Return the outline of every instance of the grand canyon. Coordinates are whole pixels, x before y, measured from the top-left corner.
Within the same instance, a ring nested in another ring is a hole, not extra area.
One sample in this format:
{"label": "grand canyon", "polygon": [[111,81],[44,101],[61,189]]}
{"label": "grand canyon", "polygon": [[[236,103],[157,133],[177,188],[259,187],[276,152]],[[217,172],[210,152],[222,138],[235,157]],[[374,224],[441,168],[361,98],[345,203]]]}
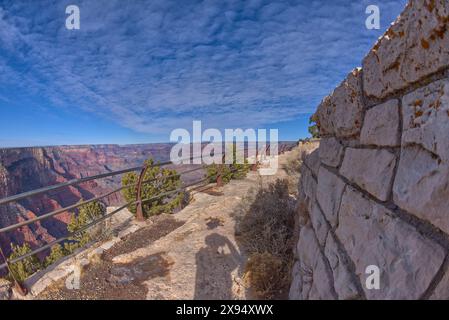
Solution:
{"label": "grand canyon", "polygon": [[[152,144],[119,145],[52,146],[48,147],[12,148],[0,149],[0,198],[6,197],[43,187],[65,182],[71,180],[129,168],[141,166],[146,159],[150,158],[162,162],[169,160],[170,150],[173,144],[167,143],[154,143]],[[120,176],[116,176],[87,182],[29,198],[13,203],[0,206],[0,226],[6,226],[32,218],[75,203],[82,199],[89,199],[112,190],[121,184]],[[18,244],[27,243],[34,247],[47,243],[63,235],[67,232],[66,224],[70,221],[71,213],[65,212],[50,218],[21,228],[15,231],[0,235],[0,243],[5,253],[10,254],[10,243]],[[105,199],[105,204],[109,206],[118,205],[122,200],[122,194],[115,193]],[[203,176],[204,172],[200,170],[181,177],[186,184]],[[281,142],[279,146],[279,152],[283,152],[292,148],[296,144],[292,142]],[[181,172],[194,165],[182,165],[176,168]]]}

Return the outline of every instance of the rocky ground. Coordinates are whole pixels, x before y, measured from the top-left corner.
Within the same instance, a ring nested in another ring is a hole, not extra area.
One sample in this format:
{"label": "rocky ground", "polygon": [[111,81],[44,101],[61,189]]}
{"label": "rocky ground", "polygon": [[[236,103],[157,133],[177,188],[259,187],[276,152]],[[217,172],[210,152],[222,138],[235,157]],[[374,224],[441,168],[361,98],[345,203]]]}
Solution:
{"label": "rocky ground", "polygon": [[[175,215],[164,215],[151,219],[146,226],[105,252],[100,262],[89,265],[82,275],[80,290],[72,290],[66,289],[62,280],[38,295],[37,299],[249,299],[251,295],[243,280],[243,269],[247,258],[244,250],[239,244],[235,236],[236,218],[242,212],[241,208],[248,200],[245,196],[277,178],[285,178],[290,175],[282,168],[275,176],[263,177],[256,172],[250,172],[246,179],[232,181],[220,189],[212,185],[201,192],[197,192],[188,206]],[[289,152],[280,157],[281,166],[285,165]]]}

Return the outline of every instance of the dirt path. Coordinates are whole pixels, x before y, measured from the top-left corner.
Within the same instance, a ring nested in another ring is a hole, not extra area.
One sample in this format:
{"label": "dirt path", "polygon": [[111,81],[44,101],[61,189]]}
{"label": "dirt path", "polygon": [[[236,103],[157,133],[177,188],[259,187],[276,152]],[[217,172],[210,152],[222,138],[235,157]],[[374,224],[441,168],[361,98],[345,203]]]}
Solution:
{"label": "dirt path", "polygon": [[256,190],[270,181],[288,176],[284,170],[279,170],[276,176],[262,178],[257,172],[250,172],[246,179],[233,181],[221,188],[215,188],[195,194],[192,202],[178,214],[155,217],[152,224],[130,235],[105,253],[101,262],[89,266],[82,276],[80,290],[70,290],[65,288],[62,282],[38,295],[38,299],[247,299],[251,297],[243,282],[243,269],[247,257],[235,238],[235,217],[246,195],[252,190]]}

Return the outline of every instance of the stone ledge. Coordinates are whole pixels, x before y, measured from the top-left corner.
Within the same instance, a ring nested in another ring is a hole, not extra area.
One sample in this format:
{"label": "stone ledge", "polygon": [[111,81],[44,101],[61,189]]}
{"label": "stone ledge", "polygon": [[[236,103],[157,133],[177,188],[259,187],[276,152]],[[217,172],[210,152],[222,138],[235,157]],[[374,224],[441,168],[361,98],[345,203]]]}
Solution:
{"label": "stone ledge", "polygon": [[363,81],[365,94],[372,97],[383,98],[445,68],[449,67],[449,29],[445,27],[449,21],[449,2],[445,1],[410,0],[406,8],[400,16],[363,60]]}
{"label": "stone ledge", "polygon": [[361,69],[354,69],[347,77],[334,91],[331,95],[322,100],[314,116],[322,136],[335,136],[339,138],[345,137],[358,136],[360,132],[364,107],[362,99],[362,82]]}

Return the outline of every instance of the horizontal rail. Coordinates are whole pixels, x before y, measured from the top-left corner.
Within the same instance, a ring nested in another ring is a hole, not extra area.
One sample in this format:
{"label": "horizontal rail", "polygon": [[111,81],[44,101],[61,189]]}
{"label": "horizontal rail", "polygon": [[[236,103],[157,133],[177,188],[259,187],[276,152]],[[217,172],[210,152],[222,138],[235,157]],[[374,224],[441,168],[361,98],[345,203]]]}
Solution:
{"label": "horizontal rail", "polygon": [[[89,223],[78,230],[71,233],[65,236],[55,240],[26,254],[15,258],[10,260],[8,258],[8,263],[13,264],[46,250],[59,243],[63,241],[68,240],[73,237],[82,232],[98,224],[98,223],[107,219],[129,206],[137,203],[137,201],[132,201],[127,203],[116,209],[110,213],[105,215],[100,218]],[[177,189],[143,200],[142,202],[148,202],[170,194],[178,192],[187,188],[198,184],[209,179],[210,178],[206,178],[183,186]],[[0,269],[7,267],[7,262],[0,265]]]}
{"label": "horizontal rail", "polygon": [[[122,170],[105,173],[93,176],[86,177],[77,179],[73,179],[65,182],[41,188],[19,194],[1,199],[0,200],[0,205],[3,205],[37,195],[51,191],[57,190],[62,188],[79,184],[94,180],[118,175],[131,172],[136,171],[142,170],[144,166],[135,167]],[[173,161],[168,161],[164,162],[158,163],[153,164],[153,166],[161,167],[162,166],[173,164]],[[191,160],[202,158],[202,155],[197,157],[192,157],[188,158],[180,159],[180,161]]]}
{"label": "horizontal rail", "polygon": [[[128,188],[135,187],[137,184],[131,184],[120,187],[108,192],[85,201],[79,202],[68,207],[62,208],[56,210],[31,219],[20,222],[0,229],[0,234],[11,231],[30,224],[38,222],[68,211],[73,210],[79,207],[87,204],[104,198]],[[164,177],[165,179],[178,176],[196,171],[204,168],[200,167],[194,169],[188,170],[174,174]],[[142,182],[145,184],[158,180],[160,178],[153,178]]]}
{"label": "horizontal rail", "polygon": [[131,172],[141,170],[143,166],[141,166],[108,173],[105,173],[93,176],[77,179],[73,179],[66,182],[61,183],[46,187],[41,188],[31,191],[22,193],[12,196],[6,198],[0,199],[0,205],[2,205],[20,200],[40,194],[70,186],[94,180],[117,175]]}
{"label": "horizontal rail", "polygon": [[[108,214],[107,214],[96,220],[84,226],[78,230],[58,239],[55,240],[26,254],[22,256],[17,257],[8,261],[10,264],[18,262],[48,249],[57,244],[61,242],[69,239],[86,230],[104,220],[114,215],[125,208],[130,205],[135,204],[136,201],[132,201],[122,206]],[[6,262],[0,265],[0,269],[8,265],[7,264]]]}

